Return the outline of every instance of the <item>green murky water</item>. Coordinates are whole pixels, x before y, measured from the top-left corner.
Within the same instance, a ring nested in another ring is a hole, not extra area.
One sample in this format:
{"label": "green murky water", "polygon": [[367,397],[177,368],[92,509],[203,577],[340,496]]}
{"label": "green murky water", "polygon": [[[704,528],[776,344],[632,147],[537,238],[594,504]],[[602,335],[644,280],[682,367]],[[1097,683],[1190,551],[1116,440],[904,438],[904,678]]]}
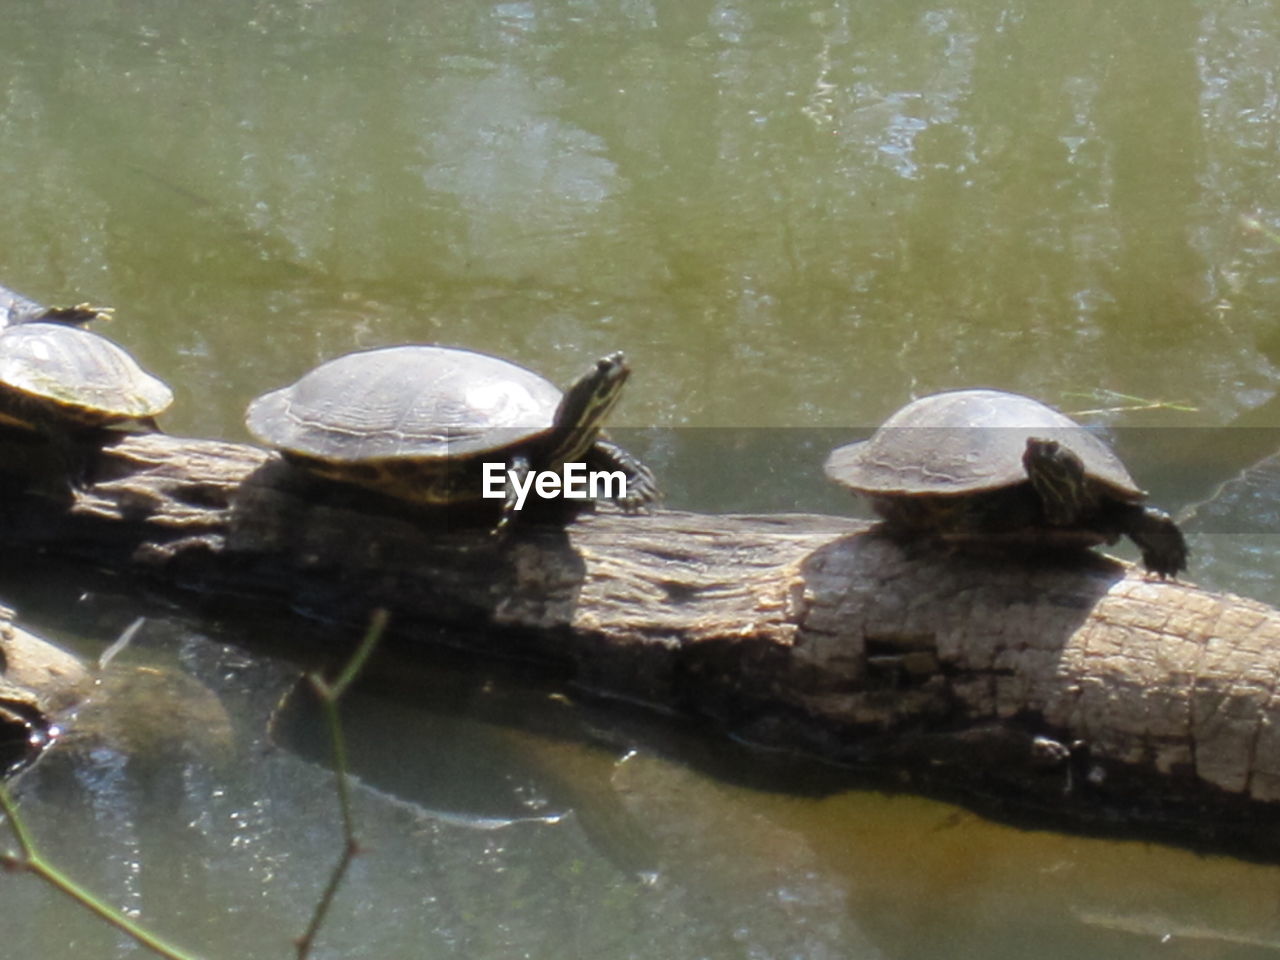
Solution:
{"label": "green murky water", "polygon": [[[1263,0],[1134,0],[1118,3],[603,0],[142,3],[7,3],[0,45],[0,281],[46,302],[95,301],[118,309],[111,333],[176,387],[170,431],[242,440],[245,402],[331,356],[362,346],[429,339],[504,354],[566,381],[602,352],[624,348],[636,372],[616,420],[663,476],[671,504],[708,510],[851,509],[817,474],[825,449],[915,396],[951,386],[988,385],[1030,392],[1111,428],[1138,477],[1169,508],[1185,507],[1280,445],[1275,361],[1280,355],[1280,4]],[[510,676],[487,683],[439,667],[450,683],[352,704],[353,732],[365,738],[360,805],[369,835],[321,956],[891,958],[1263,955],[1280,946],[1280,871],[1152,847],[1013,831],[931,802],[816,786],[796,793],[747,776],[766,759],[698,744]],[[33,823],[71,870],[209,956],[286,956],[337,850],[332,796],[305,743],[274,749],[261,730],[289,682],[284,669],[249,661],[238,643],[290,628],[190,624],[103,588],[24,576],[6,580],[6,600],[85,650],[106,642],[138,615],[151,617],[133,656],[160,669],[180,669],[217,693],[244,739],[234,762],[132,768],[106,749],[34,786]],[[1227,509],[1194,524],[1195,579],[1276,602],[1277,484],[1251,473]],[[26,877],[0,876],[0,935],[20,956],[132,955]],[[379,730],[406,732],[381,760]]]}

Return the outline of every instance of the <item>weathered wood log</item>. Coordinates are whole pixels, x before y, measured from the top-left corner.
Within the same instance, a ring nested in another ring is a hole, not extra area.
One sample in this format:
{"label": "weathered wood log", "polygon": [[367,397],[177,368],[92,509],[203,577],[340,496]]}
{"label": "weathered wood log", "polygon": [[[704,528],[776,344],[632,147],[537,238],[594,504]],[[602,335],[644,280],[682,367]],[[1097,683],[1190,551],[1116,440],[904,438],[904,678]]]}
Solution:
{"label": "weathered wood log", "polygon": [[92,689],[92,677],[76,657],[14,624],[12,610],[0,607],[0,775],[6,775],[35,760],[54,735],[56,719],[84,700]]}
{"label": "weathered wood log", "polygon": [[611,513],[584,517],[566,529],[525,526],[504,539],[375,497],[302,477],[273,454],[244,445],[152,435],[125,438],[101,450],[89,484],[71,494],[27,493],[10,499],[2,527],[12,555],[35,547],[214,595],[233,594],[282,603],[313,615],[362,625],[372,607],[387,607],[399,632],[557,664],[574,682],[601,694],[712,719],[725,730],[760,743],[892,771],[916,785],[952,789],[1074,823],[1138,820],[1184,839],[1205,838],[1280,853],[1280,699],[1275,690],[1280,657],[1280,611],[1245,599],[1149,578],[1132,567],[1091,552],[1031,561],[896,544],[854,520],[822,516],[711,516],[665,511],[634,518]]}

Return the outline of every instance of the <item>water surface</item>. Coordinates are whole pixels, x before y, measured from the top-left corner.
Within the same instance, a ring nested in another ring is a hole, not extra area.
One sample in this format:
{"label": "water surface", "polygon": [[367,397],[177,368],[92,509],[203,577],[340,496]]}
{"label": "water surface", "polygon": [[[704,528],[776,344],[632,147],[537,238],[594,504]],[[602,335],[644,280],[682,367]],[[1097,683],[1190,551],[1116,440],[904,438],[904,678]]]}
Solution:
{"label": "water surface", "polygon": [[[818,473],[823,455],[913,397],[948,387],[986,385],[1032,393],[1111,431],[1138,478],[1170,510],[1186,507],[1276,448],[1280,182],[1276,175],[1280,11],[1272,0],[849,2],[811,0],[446,2],[230,0],[215,5],[45,2],[7,9],[0,41],[0,281],[46,302],[94,301],[118,310],[109,332],[176,388],[170,431],[242,440],[246,401],[342,351],[409,340],[459,344],[511,357],[565,383],[603,352],[625,349],[636,371],[616,420],[661,474],[672,506],[709,510],[854,510]],[[369,836],[321,955],[505,957],[1013,957],[1189,955],[1243,957],[1275,952],[1276,870],[1152,846],[1016,831],[930,801],[846,789],[811,771],[755,781],[743,774],[771,761],[715,743],[713,764],[688,740],[518,675],[486,683],[475,665],[425,668],[419,696],[366,693],[351,704],[352,733],[367,738],[359,808]],[[5,600],[65,641],[93,653],[138,616],[148,617],[131,666],[180,672],[222,704],[237,739],[221,759],[171,751],[140,770],[109,746],[29,787],[33,825],[71,870],[210,956],[285,956],[336,854],[335,819],[319,744],[266,732],[293,673],[248,653],[298,625],[198,622],[60,569],[51,585],[29,572],[7,580]],[[1280,603],[1274,570],[1277,500],[1267,470],[1250,474],[1193,524],[1194,578]],[[132,954],[27,877],[3,876],[0,934],[32,957]],[[422,754],[378,758],[383,727]]]}

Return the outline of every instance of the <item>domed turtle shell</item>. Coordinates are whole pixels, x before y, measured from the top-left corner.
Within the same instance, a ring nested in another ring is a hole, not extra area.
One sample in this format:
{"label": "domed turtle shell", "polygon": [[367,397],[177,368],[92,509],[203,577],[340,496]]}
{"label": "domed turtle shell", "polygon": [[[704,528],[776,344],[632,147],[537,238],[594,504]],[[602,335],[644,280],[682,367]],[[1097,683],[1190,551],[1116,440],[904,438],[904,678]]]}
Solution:
{"label": "domed turtle shell", "polygon": [[[601,357],[564,392],[536,373],[502,359],[458,348],[409,345],[362,351],[327,362],[289,386],[257,398],[245,414],[249,432],[313,475],[420,505],[441,506],[479,502],[494,497],[492,467],[505,464],[505,489],[497,531],[507,526],[521,508],[520,478],[581,461],[624,481],[621,489],[611,485],[603,495],[629,512],[637,512],[660,495],[651,471],[631,454],[602,436],[602,423],[617,402],[630,371],[621,352]],[[550,512],[565,515],[577,506],[547,497]]]}
{"label": "domed turtle shell", "polygon": [[261,441],[282,450],[337,465],[405,458],[423,462],[446,459],[474,459],[518,445],[551,430],[562,394],[556,386],[532,371],[505,360],[458,348],[412,345],[360,351],[324,363],[291,385],[259,397],[248,408],[245,425]]}
{"label": "domed turtle shell", "polygon": [[529,369],[499,358],[454,347],[405,346],[368,349],[321,364],[293,384],[253,400],[244,421],[254,436],[273,447],[332,463],[353,463],[405,458],[423,461],[481,457],[533,438],[552,428],[561,397],[558,387]]}
{"label": "domed turtle shell", "polygon": [[174,396],[168,386],[142,369],[129,353],[106,338],[83,329],[59,323],[29,322],[0,330],[0,388],[4,388],[0,408],[9,419],[31,426],[74,424],[88,427],[129,426],[154,429],[153,418],[169,406]]}
{"label": "domed turtle shell", "polygon": [[1058,442],[1081,458],[1088,476],[1121,501],[1137,502],[1145,496],[1120,460],[1104,442],[1065,415],[1027,396],[989,389],[965,389],[935,394],[913,401],[891,416],[869,439],[837,448],[824,464],[827,477],[868,496],[961,495],[992,491],[1028,481],[1023,459],[1029,437]]}

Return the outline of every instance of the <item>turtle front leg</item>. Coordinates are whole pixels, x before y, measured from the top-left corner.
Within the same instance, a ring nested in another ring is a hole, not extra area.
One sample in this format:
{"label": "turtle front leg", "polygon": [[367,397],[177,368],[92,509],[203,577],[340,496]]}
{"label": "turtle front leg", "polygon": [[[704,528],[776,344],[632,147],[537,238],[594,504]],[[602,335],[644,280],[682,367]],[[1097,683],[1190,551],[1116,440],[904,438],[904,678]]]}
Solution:
{"label": "turtle front leg", "polygon": [[638,512],[660,499],[661,495],[654,474],[645,464],[628,451],[609,440],[600,438],[588,453],[589,465],[594,469],[622,472],[626,480],[626,491],[624,496],[615,500],[628,513]]}
{"label": "turtle front leg", "polygon": [[1130,504],[1122,530],[1141,550],[1143,563],[1147,570],[1157,574],[1162,578],[1174,577],[1181,571],[1186,569],[1189,552],[1184,536],[1169,514],[1155,507]]}
{"label": "turtle front leg", "polygon": [[528,483],[531,467],[529,459],[523,455],[516,455],[508,462],[506,472],[506,491],[500,517],[493,530],[494,535],[504,535],[518,517],[520,502],[519,489],[524,489]]}

